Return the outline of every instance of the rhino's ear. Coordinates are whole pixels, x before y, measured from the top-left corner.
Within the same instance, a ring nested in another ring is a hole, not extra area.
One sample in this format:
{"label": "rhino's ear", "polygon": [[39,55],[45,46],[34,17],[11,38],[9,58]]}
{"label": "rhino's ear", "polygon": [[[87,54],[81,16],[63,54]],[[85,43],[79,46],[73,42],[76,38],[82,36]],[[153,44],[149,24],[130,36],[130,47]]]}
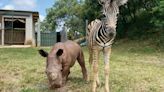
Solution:
{"label": "rhino's ear", "polygon": [[116,0],[117,5],[120,6],[125,4],[129,1],[127,0]]}
{"label": "rhino's ear", "polygon": [[44,57],[47,57],[48,55],[49,54],[45,51],[41,49],[39,50],[38,50],[40,55]]}
{"label": "rhino's ear", "polygon": [[57,56],[61,56],[63,53],[63,49],[59,49],[56,53]]}

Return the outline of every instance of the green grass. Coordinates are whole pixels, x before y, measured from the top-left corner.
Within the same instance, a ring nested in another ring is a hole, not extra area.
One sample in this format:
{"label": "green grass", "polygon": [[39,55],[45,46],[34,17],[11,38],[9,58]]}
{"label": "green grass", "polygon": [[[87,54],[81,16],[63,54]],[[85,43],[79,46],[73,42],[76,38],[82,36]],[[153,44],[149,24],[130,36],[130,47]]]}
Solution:
{"label": "green grass", "polygon": [[[122,41],[116,42],[112,49],[112,52],[110,64],[110,88],[111,92],[164,92],[164,52],[162,52],[157,48],[152,45],[148,42],[139,42],[127,41],[126,40]],[[45,58],[43,58],[39,55],[37,51],[40,48],[2,48],[4,49],[0,49],[0,92],[54,92],[54,91],[48,89],[48,81],[44,72],[45,70]],[[79,66],[77,62],[73,68],[71,68],[71,73],[69,77],[69,79],[64,89],[68,90],[68,92],[90,92],[91,87],[90,84],[82,80],[82,76],[80,67]],[[104,88],[103,89],[104,81],[104,71],[103,67],[104,67],[102,56],[103,55],[100,55],[99,68],[100,75],[101,85],[98,89],[98,92],[103,92]],[[88,51],[86,47],[83,47],[87,67],[89,70],[88,57]],[[49,52],[50,48],[44,48]],[[55,92],[58,92],[56,89]]]}

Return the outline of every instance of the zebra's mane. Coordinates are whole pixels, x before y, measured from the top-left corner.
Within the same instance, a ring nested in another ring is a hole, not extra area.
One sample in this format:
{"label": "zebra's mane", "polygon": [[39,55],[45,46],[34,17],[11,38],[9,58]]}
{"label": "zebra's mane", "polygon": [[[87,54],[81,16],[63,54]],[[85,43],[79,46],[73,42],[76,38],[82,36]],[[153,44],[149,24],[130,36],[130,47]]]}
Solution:
{"label": "zebra's mane", "polygon": [[[116,2],[118,6],[120,6],[126,4],[128,0],[109,0],[110,1],[110,3]],[[107,0],[108,1],[108,0]]]}
{"label": "zebra's mane", "polygon": [[101,4],[103,8],[102,7],[102,11],[106,18],[105,19],[107,20],[105,24],[108,26],[112,26],[112,27],[116,28],[117,20],[117,14],[119,14],[119,6],[124,5],[126,3],[127,3],[128,0],[98,0],[99,2],[99,4]]}
{"label": "zebra's mane", "polygon": [[[119,9],[118,8],[119,6],[124,5],[125,3],[127,3],[128,0],[103,0],[104,3],[104,5],[102,3],[103,7],[105,7],[106,10],[108,8],[108,10],[110,10],[110,12],[113,12],[113,13],[119,13]],[[109,8],[111,8],[109,9]]]}

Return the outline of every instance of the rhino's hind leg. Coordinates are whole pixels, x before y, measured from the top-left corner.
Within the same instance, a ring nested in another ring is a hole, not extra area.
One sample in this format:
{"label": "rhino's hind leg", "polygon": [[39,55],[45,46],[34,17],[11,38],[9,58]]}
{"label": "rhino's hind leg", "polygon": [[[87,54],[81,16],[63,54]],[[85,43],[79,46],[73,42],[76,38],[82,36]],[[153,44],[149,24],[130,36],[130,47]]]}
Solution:
{"label": "rhino's hind leg", "polygon": [[85,64],[83,52],[81,51],[77,59],[80,66],[81,66],[83,77],[83,79],[87,81],[88,80],[88,76],[87,71]]}

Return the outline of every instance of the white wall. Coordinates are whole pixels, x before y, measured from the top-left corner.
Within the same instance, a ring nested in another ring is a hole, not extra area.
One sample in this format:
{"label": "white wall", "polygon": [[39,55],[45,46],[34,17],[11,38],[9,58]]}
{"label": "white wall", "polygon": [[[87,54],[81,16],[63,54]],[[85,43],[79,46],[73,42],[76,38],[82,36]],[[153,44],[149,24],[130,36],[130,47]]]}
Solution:
{"label": "white wall", "polygon": [[26,17],[26,30],[25,34],[26,32],[25,37],[25,43],[26,45],[30,45],[35,46],[35,38],[34,25],[33,21],[32,14],[28,17]]}
{"label": "white wall", "polygon": [[[4,17],[8,17],[21,18],[25,18],[26,19],[25,32],[25,40],[24,44],[27,45],[36,46],[35,41],[35,36],[34,25],[33,20],[32,13],[30,13],[26,14],[30,16],[7,16],[6,15],[2,17],[2,21],[4,18]],[[4,25],[3,26],[4,22],[2,22],[2,23],[2,28]],[[2,42],[4,43],[3,40]],[[21,15],[21,13],[19,14]]]}

